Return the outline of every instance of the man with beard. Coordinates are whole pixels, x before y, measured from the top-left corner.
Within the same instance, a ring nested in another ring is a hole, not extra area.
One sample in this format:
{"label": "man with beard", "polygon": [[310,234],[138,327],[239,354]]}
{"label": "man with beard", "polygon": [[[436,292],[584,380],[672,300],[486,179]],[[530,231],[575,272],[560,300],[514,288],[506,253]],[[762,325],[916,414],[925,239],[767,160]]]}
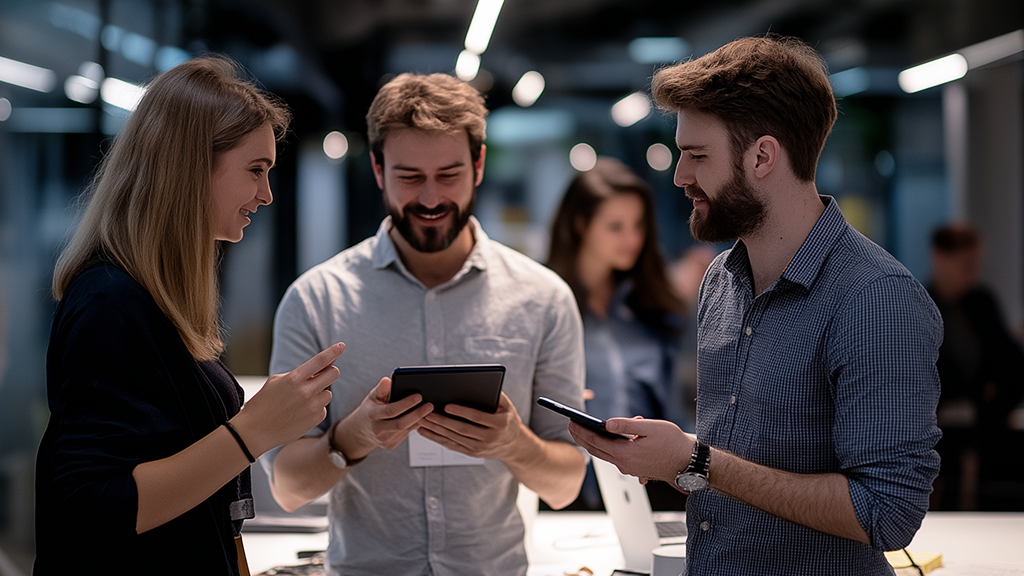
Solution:
{"label": "man with beard", "polygon": [[711,264],[702,283],[698,307],[698,379],[696,436],[685,434],[668,421],[610,419],[608,430],[633,436],[631,440],[606,440],[573,424],[569,431],[590,453],[645,481],[662,479],[687,492],[687,574],[829,575],[893,573],[882,552],[906,547],[920,526],[940,461],[933,448],[941,434],[934,423],[940,385],[935,366],[943,331],[938,311],[924,289],[899,262],[846,223],[834,198],[818,195],[814,180],[816,163],[838,112],[821,57],[795,38],[741,38],[703,57],[659,70],[652,83],[656,102],[677,114],[676,142],[681,153],[674,180],[693,201],[690,232],[700,241],[738,240]]}
{"label": "man with beard", "polygon": [[[284,447],[268,463],[273,495],[289,512],[330,490],[330,542],[326,560],[328,574],[365,575],[526,574],[524,528],[515,503],[520,482],[557,510],[574,501],[585,472],[585,453],[572,443],[562,417],[535,407],[538,396],[549,396],[582,408],[584,375],[582,325],[571,289],[554,273],[519,253],[488,238],[471,212],[484,169],[485,105],[478,91],[450,76],[402,74],[383,86],[367,114],[372,167],[388,213],[376,235],[304,273],[287,291],[276,314],[271,370],[274,374],[303,359],[303,351],[323,341],[347,341],[347,352],[335,363],[341,371],[325,421],[308,435]],[[507,366],[503,389],[495,415],[448,404],[446,412],[469,422],[434,413],[430,404],[417,407],[419,394],[388,404],[391,371],[397,366],[497,363]]]}

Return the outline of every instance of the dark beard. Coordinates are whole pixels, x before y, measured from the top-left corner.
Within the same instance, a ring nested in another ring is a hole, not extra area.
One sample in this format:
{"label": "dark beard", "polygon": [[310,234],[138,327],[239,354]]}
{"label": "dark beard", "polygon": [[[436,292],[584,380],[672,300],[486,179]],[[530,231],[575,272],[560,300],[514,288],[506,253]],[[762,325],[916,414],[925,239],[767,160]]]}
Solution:
{"label": "dark beard", "polygon": [[725,242],[746,236],[757,229],[764,221],[766,209],[764,203],[756,197],[754,189],[744,180],[741,172],[735,171],[732,179],[721,188],[714,199],[709,198],[704,191],[695,186],[687,187],[688,195],[706,201],[705,214],[700,214],[694,209],[689,220],[691,234],[696,240],[704,242]]}
{"label": "dark beard", "polygon": [[[413,249],[425,253],[434,253],[442,251],[450,246],[466,226],[475,206],[476,190],[474,189],[470,202],[463,212],[455,203],[449,202],[430,208],[418,203],[409,203],[401,211],[389,202],[387,195],[383,194],[385,207],[392,220],[392,224]],[[440,214],[452,210],[454,217],[452,225],[445,230],[437,227],[420,227],[418,235],[414,228],[410,214],[429,215]]]}

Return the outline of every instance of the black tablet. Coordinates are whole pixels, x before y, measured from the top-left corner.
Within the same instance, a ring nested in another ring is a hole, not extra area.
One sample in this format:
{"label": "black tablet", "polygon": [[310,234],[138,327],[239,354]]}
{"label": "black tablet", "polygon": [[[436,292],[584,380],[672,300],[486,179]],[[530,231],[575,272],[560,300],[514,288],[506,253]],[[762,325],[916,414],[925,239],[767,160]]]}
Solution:
{"label": "black tablet", "polygon": [[485,412],[494,413],[498,406],[505,370],[505,366],[498,364],[467,364],[457,365],[409,366],[396,368],[392,375],[392,385],[389,403],[416,393],[422,394],[425,402],[433,403],[435,412],[444,413],[444,407],[448,404],[455,404],[472,408]]}

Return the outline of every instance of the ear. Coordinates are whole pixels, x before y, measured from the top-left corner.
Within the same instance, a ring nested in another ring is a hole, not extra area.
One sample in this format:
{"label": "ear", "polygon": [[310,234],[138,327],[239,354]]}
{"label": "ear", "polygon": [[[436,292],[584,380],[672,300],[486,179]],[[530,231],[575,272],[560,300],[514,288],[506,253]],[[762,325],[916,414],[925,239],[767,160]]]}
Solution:
{"label": "ear", "polygon": [[486,153],[486,145],[481,144],[479,159],[474,163],[475,177],[475,186],[479,186],[482,181],[484,169]]}
{"label": "ear", "polygon": [[378,163],[374,153],[371,150],[370,154],[370,158],[373,171],[378,187],[382,190],[384,189],[383,180],[383,166]]}
{"label": "ear", "polygon": [[782,149],[777,139],[772,136],[767,135],[759,138],[751,148],[756,155],[754,166],[754,175],[758,178],[764,178],[774,170],[781,160]]}

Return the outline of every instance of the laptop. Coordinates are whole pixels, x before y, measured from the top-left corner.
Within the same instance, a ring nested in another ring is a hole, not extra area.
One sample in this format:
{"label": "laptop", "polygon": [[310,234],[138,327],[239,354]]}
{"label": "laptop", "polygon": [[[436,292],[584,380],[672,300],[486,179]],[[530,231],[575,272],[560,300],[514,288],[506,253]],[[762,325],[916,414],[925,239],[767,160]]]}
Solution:
{"label": "laptop", "polygon": [[645,488],[636,477],[621,474],[613,464],[598,458],[591,458],[604,504],[618,537],[627,569],[649,573],[652,569],[652,550],[661,545],[686,543],[685,512],[652,512],[650,501]]}

